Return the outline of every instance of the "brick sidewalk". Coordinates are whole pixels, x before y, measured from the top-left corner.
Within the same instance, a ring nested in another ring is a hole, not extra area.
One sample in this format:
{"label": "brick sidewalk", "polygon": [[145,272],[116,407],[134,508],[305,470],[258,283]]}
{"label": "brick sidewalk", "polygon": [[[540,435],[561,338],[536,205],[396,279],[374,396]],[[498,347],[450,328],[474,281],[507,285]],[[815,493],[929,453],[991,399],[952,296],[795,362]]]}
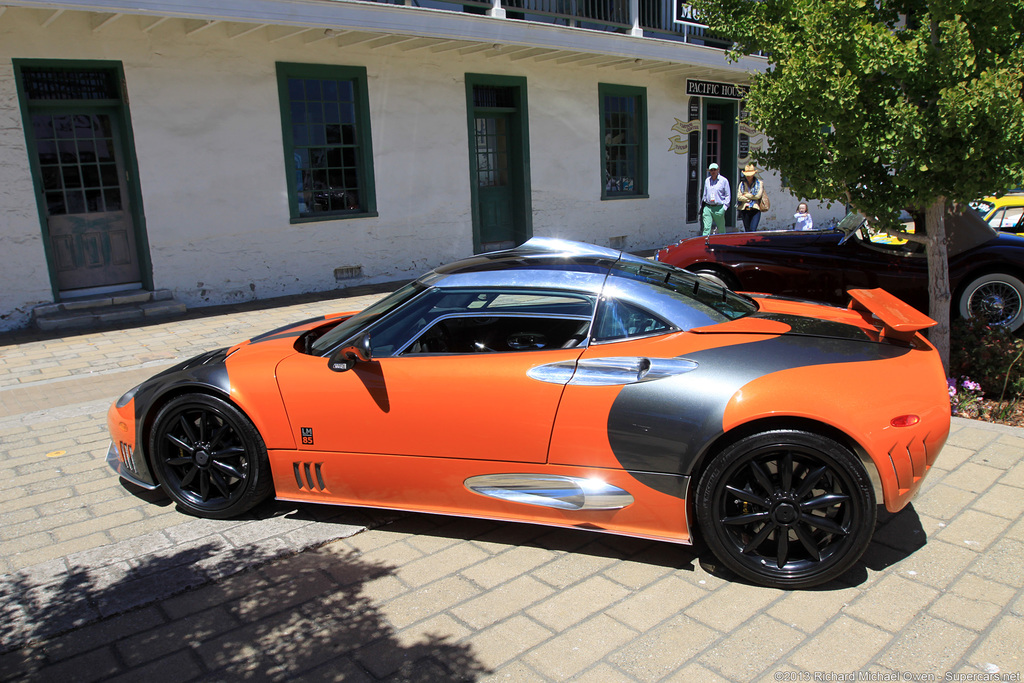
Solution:
{"label": "brick sidewalk", "polygon": [[232,311],[126,330],[89,333],[58,339],[26,339],[0,347],[0,638],[0,680],[343,680],[682,681],[814,680],[814,674],[903,674],[942,677],[946,672],[1020,674],[1024,649],[1024,430],[957,419],[947,446],[913,506],[897,515],[884,515],[864,561],[840,580],[817,591],[788,592],[750,586],[719,576],[695,548],[526,525],[269,502],[241,521],[197,520],[180,514],[163,498],[126,489],[105,466],[105,411],[111,400],[139,380],[175,360],[323,312],[362,307],[380,294],[260,310]]}

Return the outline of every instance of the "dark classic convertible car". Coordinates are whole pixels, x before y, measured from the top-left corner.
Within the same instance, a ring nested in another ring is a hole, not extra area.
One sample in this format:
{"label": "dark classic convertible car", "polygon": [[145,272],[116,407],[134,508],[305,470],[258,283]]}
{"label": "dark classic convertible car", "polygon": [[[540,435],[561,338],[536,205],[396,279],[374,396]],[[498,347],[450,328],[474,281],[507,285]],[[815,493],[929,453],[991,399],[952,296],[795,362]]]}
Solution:
{"label": "dark classic convertible car", "polygon": [[[882,288],[921,311],[928,311],[927,262],[922,245],[873,234],[865,218],[852,212],[832,231],[733,233],[687,239],[658,251],[659,261],[687,269],[733,289],[803,298],[845,306],[850,289]],[[949,269],[953,313],[963,317],[984,316],[992,323],[1016,330],[1024,324],[1024,237],[994,231],[973,211],[946,216],[949,236]]]}

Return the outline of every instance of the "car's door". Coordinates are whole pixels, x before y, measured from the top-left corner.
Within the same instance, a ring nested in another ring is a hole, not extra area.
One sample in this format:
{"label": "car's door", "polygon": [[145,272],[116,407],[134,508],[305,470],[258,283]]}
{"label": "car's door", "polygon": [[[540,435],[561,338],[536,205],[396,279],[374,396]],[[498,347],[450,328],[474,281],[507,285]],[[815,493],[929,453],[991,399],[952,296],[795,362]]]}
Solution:
{"label": "car's door", "polygon": [[555,296],[542,292],[493,293],[482,290],[441,294],[419,300],[415,308],[384,320],[370,329],[374,358],[342,373],[330,370],[327,358],[304,355],[291,356],[278,366],[278,381],[296,440],[303,450],[408,456],[422,456],[539,463],[546,461],[552,425],[565,382],[537,382],[527,375],[534,366],[563,362],[574,363],[579,356],[592,318],[593,296]]}
{"label": "car's door", "polygon": [[854,289],[866,289],[881,288],[909,303],[916,305],[922,291],[926,291],[927,273],[927,263],[922,245],[915,243],[900,244],[895,241],[869,241],[862,233],[844,245],[847,255],[843,269],[844,283],[844,292]]}
{"label": "car's door", "polygon": [[835,299],[843,284],[842,259],[837,256],[839,234],[824,232],[793,232],[789,233],[752,233],[735,246],[714,245],[716,259],[724,263],[739,264],[736,268],[740,290],[774,293],[816,300],[829,301]]}

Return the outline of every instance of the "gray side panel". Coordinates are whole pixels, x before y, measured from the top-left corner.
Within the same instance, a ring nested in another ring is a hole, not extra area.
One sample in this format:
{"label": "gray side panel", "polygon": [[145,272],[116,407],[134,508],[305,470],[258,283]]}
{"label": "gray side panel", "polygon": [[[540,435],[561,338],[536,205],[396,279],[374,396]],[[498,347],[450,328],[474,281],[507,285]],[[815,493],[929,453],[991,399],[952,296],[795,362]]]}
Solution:
{"label": "gray side panel", "polygon": [[859,362],[898,357],[910,352],[906,347],[804,336],[786,335],[767,340],[701,351],[685,355],[685,359],[697,362],[699,367],[692,372],[649,383],[624,386],[612,407],[607,424],[610,444],[623,469],[689,475],[696,459],[710,441],[722,433],[722,418],[729,401],[745,384],[768,374],[797,367]]}

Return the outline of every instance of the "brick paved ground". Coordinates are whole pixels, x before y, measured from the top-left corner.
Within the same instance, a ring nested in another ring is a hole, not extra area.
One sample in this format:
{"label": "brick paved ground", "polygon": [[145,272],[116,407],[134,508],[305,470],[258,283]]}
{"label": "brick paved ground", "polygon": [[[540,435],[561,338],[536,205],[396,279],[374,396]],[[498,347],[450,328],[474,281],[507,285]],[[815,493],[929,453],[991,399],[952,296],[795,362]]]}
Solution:
{"label": "brick paved ground", "polygon": [[841,580],[815,591],[788,592],[749,586],[720,576],[699,549],[588,533],[482,521],[269,502],[241,521],[198,520],[182,515],[165,499],[120,485],[105,464],[105,412],[110,401],[139,380],[180,358],[323,312],[364,307],[376,293],[353,299],[313,301],[264,310],[229,310],[143,327],[54,338],[19,335],[0,343],[0,680],[335,680],[686,681],[823,680],[830,674],[910,674],[943,680],[946,673],[997,674],[1019,681],[1024,665],[1024,430],[956,419],[950,441],[914,504],[898,515],[884,515],[864,561]]}

